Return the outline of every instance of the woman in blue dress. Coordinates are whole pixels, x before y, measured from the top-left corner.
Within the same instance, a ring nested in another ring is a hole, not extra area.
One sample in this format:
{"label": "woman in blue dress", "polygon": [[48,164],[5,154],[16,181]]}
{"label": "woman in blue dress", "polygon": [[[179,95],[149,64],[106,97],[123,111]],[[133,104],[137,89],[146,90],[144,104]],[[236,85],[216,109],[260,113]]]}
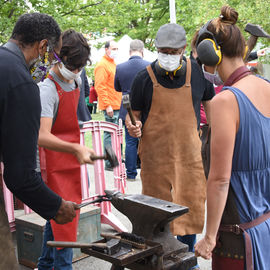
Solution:
{"label": "woman in blue dress", "polygon": [[[224,89],[211,102],[211,158],[210,169],[207,186],[207,222],[206,233],[203,239],[196,244],[195,251],[196,256],[201,256],[206,259],[212,258],[212,268],[220,270],[226,269],[233,270],[251,269],[258,270],[270,270],[270,262],[270,163],[270,82],[252,75],[245,66],[243,59],[245,55],[245,41],[239,29],[235,24],[238,18],[238,12],[227,6],[223,6],[219,17],[208,22],[201,32],[197,45],[197,52],[201,42],[204,42],[204,53],[198,56],[204,63],[205,50],[209,50],[208,58],[217,55],[218,61],[211,66],[216,66],[216,70],[224,83]],[[205,65],[212,65],[206,61]]]}

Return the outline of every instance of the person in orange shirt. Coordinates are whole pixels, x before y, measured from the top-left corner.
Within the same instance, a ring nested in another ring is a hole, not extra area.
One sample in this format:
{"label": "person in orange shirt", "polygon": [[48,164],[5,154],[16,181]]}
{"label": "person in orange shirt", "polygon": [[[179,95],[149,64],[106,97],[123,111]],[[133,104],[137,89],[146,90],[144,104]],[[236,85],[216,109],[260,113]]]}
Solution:
{"label": "person in orange shirt", "polygon": [[[104,111],[105,121],[106,121],[118,124],[119,112],[121,103],[122,93],[115,91],[114,86],[114,81],[116,66],[114,59],[116,58],[118,51],[118,46],[116,42],[112,40],[105,43],[105,54],[101,60],[96,66],[94,71],[95,81],[95,88],[98,95],[99,109]],[[104,147],[111,144],[111,140],[110,133],[104,131]],[[105,161],[105,170],[112,170],[108,161]]]}

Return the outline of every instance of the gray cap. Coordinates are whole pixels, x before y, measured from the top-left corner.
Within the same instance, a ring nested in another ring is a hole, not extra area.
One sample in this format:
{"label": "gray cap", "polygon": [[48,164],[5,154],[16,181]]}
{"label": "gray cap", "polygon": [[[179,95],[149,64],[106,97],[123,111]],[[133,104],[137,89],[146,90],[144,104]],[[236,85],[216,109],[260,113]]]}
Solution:
{"label": "gray cap", "polygon": [[143,41],[136,39],[134,41],[133,39],[130,43],[130,51],[142,51],[144,49],[144,45]]}
{"label": "gray cap", "polygon": [[185,46],[186,44],[186,33],[183,27],[177,24],[173,23],[169,23],[169,24],[162,25],[159,29],[156,36],[155,42],[155,46],[158,48],[181,48]]}

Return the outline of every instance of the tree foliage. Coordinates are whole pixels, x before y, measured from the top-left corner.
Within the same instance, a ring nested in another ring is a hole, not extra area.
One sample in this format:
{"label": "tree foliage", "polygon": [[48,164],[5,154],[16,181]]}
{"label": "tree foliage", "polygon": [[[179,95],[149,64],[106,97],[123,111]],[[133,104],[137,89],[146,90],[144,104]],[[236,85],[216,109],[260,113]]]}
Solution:
{"label": "tree foliage", "polygon": [[[20,15],[26,12],[34,12],[34,11],[46,13],[54,17],[59,24],[62,30],[73,28],[78,31],[88,34],[92,33],[98,36],[106,32],[115,34],[116,38],[128,33],[131,38],[138,38],[146,42],[148,48],[154,49],[153,42],[158,28],[163,24],[169,22],[169,0],[52,0],[48,1],[40,0],[0,0],[0,42],[4,42],[8,40],[15,22]],[[221,6],[227,4],[236,9],[239,14],[239,20],[238,25],[243,29],[248,22],[261,25],[268,32],[270,32],[269,16],[270,12],[270,7],[269,0],[251,0],[247,1],[235,0],[199,0],[195,1],[191,0],[176,0],[176,13],[177,23],[181,24],[185,29],[187,33],[187,38],[189,42],[196,30],[204,23],[210,19],[219,16]],[[261,42],[267,44],[268,40],[261,38]],[[247,33],[244,34],[248,37]]]}

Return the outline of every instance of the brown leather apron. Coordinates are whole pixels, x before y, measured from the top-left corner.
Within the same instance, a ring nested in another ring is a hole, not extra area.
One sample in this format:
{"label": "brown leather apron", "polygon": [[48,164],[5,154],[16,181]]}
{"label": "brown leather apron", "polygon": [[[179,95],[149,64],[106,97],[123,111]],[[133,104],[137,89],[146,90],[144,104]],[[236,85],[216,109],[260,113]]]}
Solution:
{"label": "brown leather apron", "polygon": [[139,146],[139,153],[141,160],[142,193],[151,196],[189,207],[189,212],[173,221],[171,229],[174,235],[183,235],[201,233],[204,225],[206,190],[206,182],[203,169],[201,154],[201,143],[197,129],[197,122],[193,105],[190,81],[191,77],[191,66],[189,58],[187,62],[186,82],[183,87],[176,89],[169,89],[164,87],[158,83],[151,66],[146,67],[153,84],[153,92],[151,108],[147,119],[144,125]]}

